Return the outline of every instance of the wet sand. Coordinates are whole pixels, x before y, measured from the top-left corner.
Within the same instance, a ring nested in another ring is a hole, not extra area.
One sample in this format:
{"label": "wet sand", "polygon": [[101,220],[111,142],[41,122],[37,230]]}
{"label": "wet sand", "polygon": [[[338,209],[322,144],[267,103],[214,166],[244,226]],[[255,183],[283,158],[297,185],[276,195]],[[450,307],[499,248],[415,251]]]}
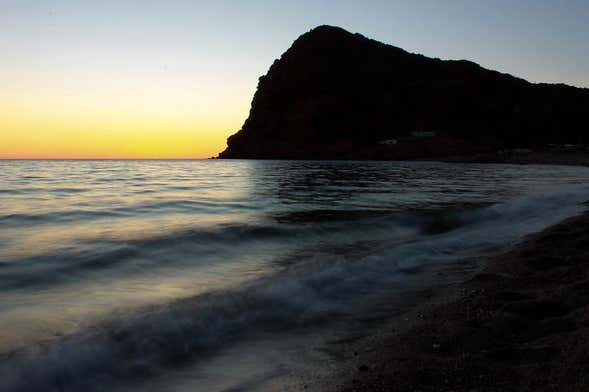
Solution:
{"label": "wet sand", "polygon": [[442,289],[423,305],[390,321],[380,332],[342,348],[346,359],[332,379],[304,385],[307,390],[366,391],[589,391],[589,213],[584,213],[529,237],[517,246],[488,260],[483,269],[467,282]]}

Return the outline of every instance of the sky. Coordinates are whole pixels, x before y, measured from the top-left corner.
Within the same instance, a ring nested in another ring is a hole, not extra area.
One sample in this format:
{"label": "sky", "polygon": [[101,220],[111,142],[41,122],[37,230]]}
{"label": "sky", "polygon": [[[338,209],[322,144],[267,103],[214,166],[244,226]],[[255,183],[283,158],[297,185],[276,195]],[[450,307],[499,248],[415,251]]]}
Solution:
{"label": "sky", "polygon": [[409,51],[446,59],[469,59],[484,66],[537,82],[560,82],[589,88],[589,0],[493,0],[479,1],[457,0],[363,0],[232,1],[166,0],[0,0],[0,158],[205,158],[215,155],[225,147],[226,138],[240,129],[247,116],[258,79],[299,35],[320,24],[336,25]]}

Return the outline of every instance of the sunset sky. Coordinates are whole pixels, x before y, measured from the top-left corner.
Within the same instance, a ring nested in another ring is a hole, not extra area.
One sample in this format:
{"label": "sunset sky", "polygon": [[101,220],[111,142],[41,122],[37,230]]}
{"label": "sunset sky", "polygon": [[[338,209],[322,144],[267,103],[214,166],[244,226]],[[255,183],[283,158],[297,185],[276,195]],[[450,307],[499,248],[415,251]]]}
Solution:
{"label": "sunset sky", "polygon": [[203,158],[215,155],[224,148],[226,138],[240,128],[247,115],[258,77],[266,72],[270,64],[302,33],[320,24],[337,25],[407,50],[445,59],[467,58],[487,67],[514,74],[532,81],[557,82],[589,87],[589,2],[585,0],[500,0],[482,1],[453,0],[396,1],[304,0],[297,1],[99,0],[0,0],[0,158]]}

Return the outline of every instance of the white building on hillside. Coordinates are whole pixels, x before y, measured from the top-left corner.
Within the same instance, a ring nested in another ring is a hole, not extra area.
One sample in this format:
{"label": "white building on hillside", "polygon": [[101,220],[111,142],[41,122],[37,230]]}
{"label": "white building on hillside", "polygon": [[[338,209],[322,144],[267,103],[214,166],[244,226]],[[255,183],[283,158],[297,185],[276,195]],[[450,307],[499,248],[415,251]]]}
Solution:
{"label": "white building on hillside", "polygon": [[434,131],[413,131],[411,134],[413,137],[424,138],[434,137],[436,136],[436,132]]}

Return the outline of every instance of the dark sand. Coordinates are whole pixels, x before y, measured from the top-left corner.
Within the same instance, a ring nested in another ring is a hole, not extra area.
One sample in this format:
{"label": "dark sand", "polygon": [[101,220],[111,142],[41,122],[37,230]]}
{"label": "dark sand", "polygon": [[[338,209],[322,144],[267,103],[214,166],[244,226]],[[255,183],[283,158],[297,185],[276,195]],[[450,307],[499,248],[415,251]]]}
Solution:
{"label": "dark sand", "polygon": [[589,213],[585,213],[531,236],[506,253],[495,256],[487,261],[483,270],[467,282],[443,289],[425,304],[394,319],[378,333],[342,348],[346,359],[332,379],[309,383],[303,387],[310,390],[369,391],[589,391]]}

